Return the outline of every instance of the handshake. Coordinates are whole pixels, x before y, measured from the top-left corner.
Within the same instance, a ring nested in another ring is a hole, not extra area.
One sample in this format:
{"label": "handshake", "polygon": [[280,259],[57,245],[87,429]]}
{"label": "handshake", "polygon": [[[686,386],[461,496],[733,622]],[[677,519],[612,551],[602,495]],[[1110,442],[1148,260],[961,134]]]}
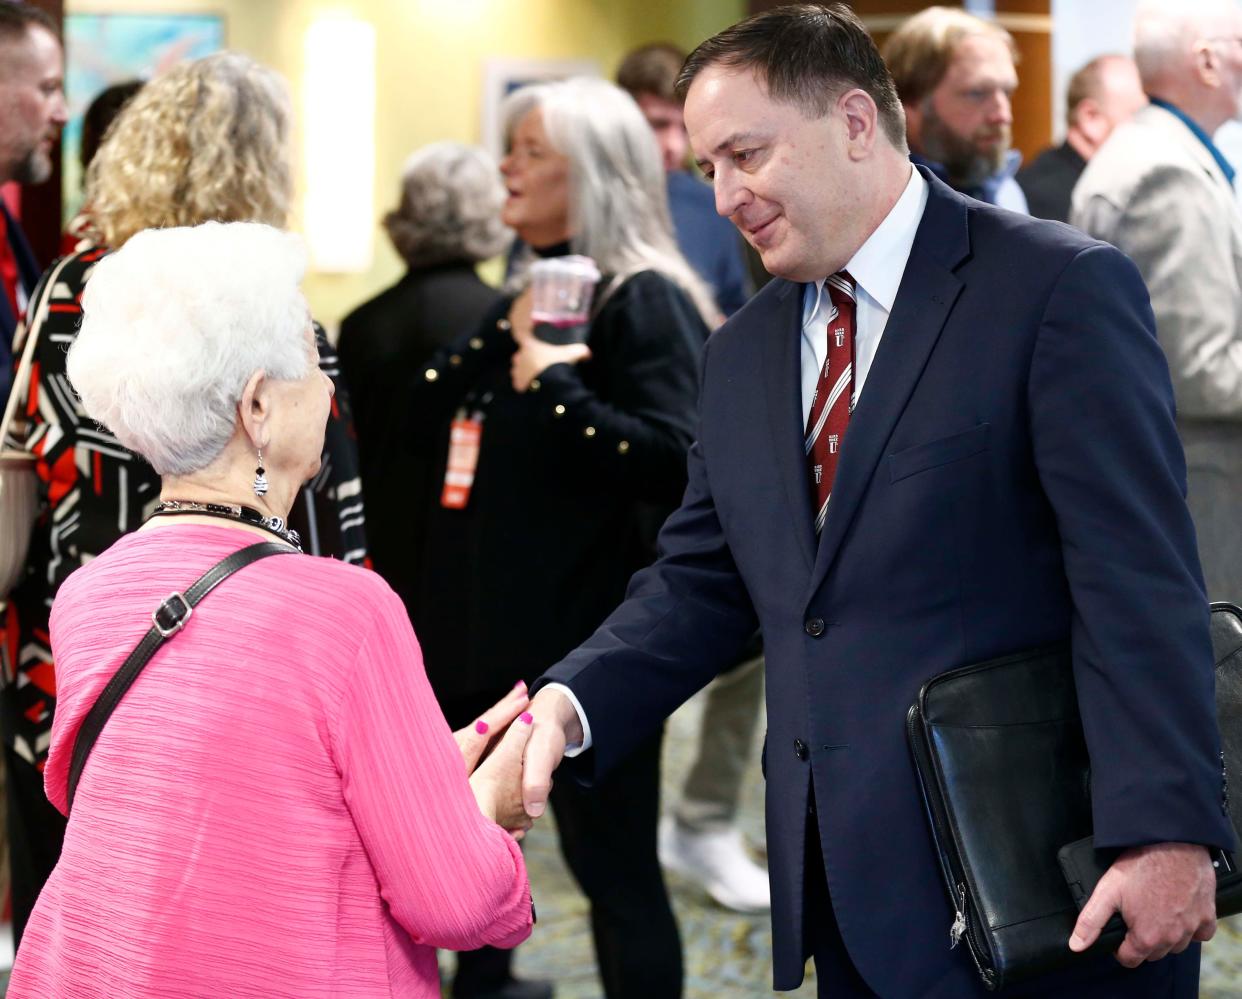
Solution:
{"label": "handshake", "polygon": [[481,812],[520,839],[545,810],[552,783],[552,774],[562,759],[567,745],[583,741],[581,723],[572,702],[556,689],[544,689],[532,700],[523,681],[519,681],[515,688],[470,725],[453,733],[466,765],[471,787]]}

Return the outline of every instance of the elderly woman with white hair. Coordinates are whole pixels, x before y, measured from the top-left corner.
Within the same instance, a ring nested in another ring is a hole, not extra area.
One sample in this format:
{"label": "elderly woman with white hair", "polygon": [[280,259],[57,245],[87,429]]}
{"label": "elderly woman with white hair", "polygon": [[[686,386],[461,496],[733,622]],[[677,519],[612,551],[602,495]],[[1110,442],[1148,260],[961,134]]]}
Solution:
{"label": "elderly woman with white hair", "polygon": [[[621,599],[631,574],[652,559],[654,530],[685,489],[685,456],[693,435],[699,354],[717,308],[677,248],[669,220],[662,164],[655,138],[630,96],[603,80],[574,79],[516,90],[502,108],[510,148],[500,167],[509,193],[499,215],[540,258],[575,253],[592,257],[602,274],[583,343],[559,345],[535,337],[529,291],[507,297],[471,332],[435,356],[413,379],[417,422],[433,434],[431,456],[436,472],[427,522],[418,526],[424,553],[411,611],[429,662],[429,676],[449,720],[468,718],[518,679],[531,680],[587,638]],[[680,940],[655,853],[661,733],[654,731],[642,750],[590,792],[562,781],[552,796],[563,853],[591,904],[592,926],[604,993],[611,998],[672,999],[682,992]],[[459,999],[541,994],[508,976],[507,965],[494,955],[462,959],[452,993]],[[448,469],[452,424],[480,435],[473,482],[464,498],[459,459]]]}
{"label": "elderly woman with white hair", "polygon": [[[9,996],[370,996],[439,997],[435,948],[517,943],[530,932],[533,916],[524,862],[507,827],[527,827],[515,788],[530,715],[511,725],[468,779],[488,739],[471,731],[455,742],[426,681],[417,643],[400,600],[375,573],[339,561],[303,555],[286,521],[294,496],[319,469],[333,386],[320,369],[307,306],[298,289],[305,257],[298,239],[260,224],[210,224],[140,233],[99,263],[85,292],[83,328],[69,352],[67,373],[87,412],[162,475],[159,502],[149,521],[73,574],[59,590],[50,621],[61,690],[46,770],[47,795],[70,818],[61,859],[38,900],[17,956]],[[153,619],[166,638],[99,726],[94,712]],[[193,580],[265,540],[276,555],[235,569],[195,603]],[[525,692],[513,690],[477,727],[495,737],[525,709]]]}
{"label": "elderly woman with white hair", "polygon": [[[241,53],[221,52],[173,66],[142,87],[115,119],[88,171],[86,192],[91,230],[86,244],[50,268],[31,298],[28,338],[34,342],[34,374],[20,408],[25,426],[19,443],[34,454],[46,508],[32,534],[25,576],[12,595],[0,647],[4,680],[0,714],[7,773],[8,826],[12,843],[14,935],[19,938],[31,907],[56,862],[64,825],[43,794],[42,771],[57,700],[56,669],[47,636],[49,608],[64,578],[140,524],[157,500],[159,481],[154,469],[81,414],[65,373],[65,353],[78,331],[81,297],[99,261],[147,228],[194,225],[209,220],[262,222],[283,228],[287,221],[293,196],[292,109],[286,85],[278,74]],[[310,551],[362,564],[366,556],[358,459],[345,392],[333,400],[320,473],[301,492],[290,515]],[[318,338],[321,368],[334,379],[339,365],[326,339]]]}
{"label": "elderly woman with white hair", "polygon": [[410,438],[419,428],[411,426],[406,408],[409,379],[437,349],[476,327],[501,294],[478,278],[474,265],[505,251],[513,234],[498,218],[506,195],[494,159],[481,149],[452,142],[438,142],[414,152],[403,168],[399,205],[383,218],[384,229],[408,270],[396,283],[353,311],[342,321],[338,346],[342,374],[351,396],[367,505],[368,539],[373,566],[408,604],[422,553],[413,525],[426,523],[430,470],[425,448],[410,448]]}

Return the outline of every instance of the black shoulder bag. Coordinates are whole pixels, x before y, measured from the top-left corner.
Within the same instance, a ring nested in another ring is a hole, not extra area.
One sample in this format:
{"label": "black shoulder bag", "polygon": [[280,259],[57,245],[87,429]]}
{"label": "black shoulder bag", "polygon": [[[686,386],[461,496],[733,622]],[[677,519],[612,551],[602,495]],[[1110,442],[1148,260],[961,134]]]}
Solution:
{"label": "black shoulder bag", "polygon": [[[946,946],[964,942],[986,987],[992,989],[1069,966],[1083,958],[1067,948],[1079,911],[1116,854],[1093,849],[1089,761],[1081,723],[1069,649],[1063,645],[1028,651],[949,671],[925,683],[907,717],[907,731],[950,904]],[[1216,602],[1211,606],[1211,629],[1216,671],[1216,702],[1224,766],[1242,769],[1242,607]],[[1213,851],[1217,875],[1217,914],[1220,919],[1242,911],[1242,876],[1230,854]],[[1116,913],[1088,953],[1116,950],[1127,931]],[[1242,834],[1239,813],[1230,816],[1240,841]]]}
{"label": "black shoulder bag", "polygon": [[82,723],[74,743],[68,782],[67,804],[71,812],[78,784],[90,753],[105,724],[120,701],[158,649],[182,629],[190,618],[194,607],[213,589],[235,572],[265,557],[282,554],[297,554],[296,549],[277,542],[260,542],[241,549],[216,564],[184,591],[171,593],[152,613],[152,626],[104,688]]}

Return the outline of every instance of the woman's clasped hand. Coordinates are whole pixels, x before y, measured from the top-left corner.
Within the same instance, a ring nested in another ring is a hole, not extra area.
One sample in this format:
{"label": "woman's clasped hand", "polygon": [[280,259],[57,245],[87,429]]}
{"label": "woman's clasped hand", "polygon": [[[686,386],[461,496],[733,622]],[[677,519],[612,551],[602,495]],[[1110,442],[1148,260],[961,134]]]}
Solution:
{"label": "woman's clasped hand", "polygon": [[526,709],[530,700],[525,682],[519,681],[512,691],[485,712],[473,723],[453,733],[462,754],[476,800],[482,813],[510,832],[519,841],[534,823],[523,807],[521,784],[523,753],[530,734],[533,719]]}
{"label": "woman's clasped hand", "polygon": [[518,392],[526,392],[536,378],[555,364],[576,364],[591,357],[591,350],[584,342],[561,345],[544,342],[535,335],[531,309],[532,294],[529,288],[514,299],[508,315],[511,336],[517,345],[511,364],[511,376],[514,389]]}

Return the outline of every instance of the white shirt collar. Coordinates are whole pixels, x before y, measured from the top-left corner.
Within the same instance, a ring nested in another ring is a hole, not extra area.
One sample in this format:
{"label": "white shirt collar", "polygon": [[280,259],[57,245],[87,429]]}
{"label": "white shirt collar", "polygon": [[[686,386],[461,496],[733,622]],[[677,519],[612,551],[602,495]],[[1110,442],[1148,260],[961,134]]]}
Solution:
{"label": "white shirt collar", "polygon": [[[856,285],[888,313],[892,308],[927,201],[928,186],[918,169],[912,166],[910,177],[903,192],[886,217],[872,233],[847,264],[845,268],[855,280]],[[804,298],[804,322],[816,314],[827,276],[814,283],[814,295],[809,287]]]}

